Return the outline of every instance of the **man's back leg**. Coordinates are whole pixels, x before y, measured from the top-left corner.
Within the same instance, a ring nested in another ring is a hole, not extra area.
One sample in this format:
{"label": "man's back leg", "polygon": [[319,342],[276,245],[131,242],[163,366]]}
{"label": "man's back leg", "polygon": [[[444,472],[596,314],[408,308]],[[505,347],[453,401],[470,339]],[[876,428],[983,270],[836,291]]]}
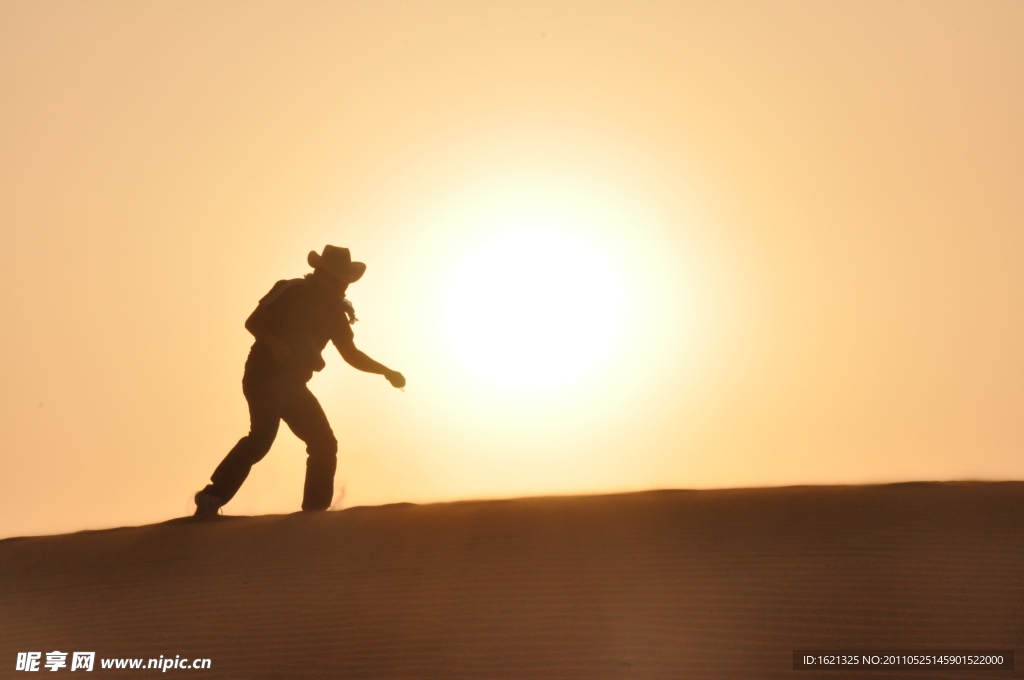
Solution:
{"label": "man's back leg", "polygon": [[250,416],[250,433],[239,440],[218,466],[210,478],[212,483],[199,492],[219,499],[222,505],[231,500],[247,477],[253,465],[262,460],[269,451],[276,437],[280,421],[281,396],[270,385],[264,386],[249,384],[244,384],[244,392],[248,403]]}

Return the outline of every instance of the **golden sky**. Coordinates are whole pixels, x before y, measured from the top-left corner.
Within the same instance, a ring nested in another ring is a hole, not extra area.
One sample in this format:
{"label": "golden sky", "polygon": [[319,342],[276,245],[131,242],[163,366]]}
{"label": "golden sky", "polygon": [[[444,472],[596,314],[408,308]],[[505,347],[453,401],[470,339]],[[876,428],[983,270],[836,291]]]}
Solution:
{"label": "golden sky", "polygon": [[[249,423],[239,381],[251,338],[242,323],[275,280],[304,275],[306,253],[327,243],[348,247],[369,269],[348,292],[358,314],[356,345],[409,378],[405,394],[348,367],[327,347],[328,367],[311,382],[340,440],[338,480],[348,505],[647,489],[959,479],[1020,479],[1024,471],[1024,5],[1018,2],[339,2],[7,2],[0,5],[0,269],[3,322],[0,326],[0,537],[144,523],[178,516]],[[286,429],[226,511],[235,514],[296,511],[302,494],[303,446]],[[484,317],[498,330],[474,335]]]}

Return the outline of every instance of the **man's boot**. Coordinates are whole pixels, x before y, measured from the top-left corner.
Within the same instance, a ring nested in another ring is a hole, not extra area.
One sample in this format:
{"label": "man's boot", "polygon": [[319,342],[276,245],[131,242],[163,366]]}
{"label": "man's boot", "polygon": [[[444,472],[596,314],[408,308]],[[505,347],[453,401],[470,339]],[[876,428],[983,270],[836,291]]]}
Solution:
{"label": "man's boot", "polygon": [[225,502],[220,498],[204,489],[196,493],[195,497],[196,509],[194,515],[195,517],[206,518],[217,516]]}

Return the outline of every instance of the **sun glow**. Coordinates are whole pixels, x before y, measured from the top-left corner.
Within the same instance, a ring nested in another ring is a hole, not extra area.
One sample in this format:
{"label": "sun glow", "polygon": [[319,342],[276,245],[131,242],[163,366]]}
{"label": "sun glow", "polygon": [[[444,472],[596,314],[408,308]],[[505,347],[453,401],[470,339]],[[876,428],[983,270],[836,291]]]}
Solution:
{"label": "sun glow", "polygon": [[476,376],[509,391],[533,393],[565,386],[593,371],[614,352],[622,337],[624,304],[623,279],[614,260],[584,238],[554,227],[533,222],[506,229],[470,249],[451,275],[445,293],[444,320],[450,347],[461,363]]}

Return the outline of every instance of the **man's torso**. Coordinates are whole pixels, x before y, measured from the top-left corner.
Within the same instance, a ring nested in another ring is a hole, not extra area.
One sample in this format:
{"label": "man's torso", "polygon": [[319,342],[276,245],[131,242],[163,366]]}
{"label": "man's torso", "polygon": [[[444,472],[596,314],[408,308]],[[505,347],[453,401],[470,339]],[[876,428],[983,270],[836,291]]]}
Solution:
{"label": "man's torso", "polygon": [[267,328],[288,346],[292,356],[291,361],[284,365],[277,363],[269,348],[258,340],[253,344],[246,366],[246,374],[283,374],[307,381],[311,378],[313,372],[321,370],[325,365],[321,354],[329,340],[352,334],[342,301],[329,295],[312,277],[278,281],[259,304],[267,309]]}

